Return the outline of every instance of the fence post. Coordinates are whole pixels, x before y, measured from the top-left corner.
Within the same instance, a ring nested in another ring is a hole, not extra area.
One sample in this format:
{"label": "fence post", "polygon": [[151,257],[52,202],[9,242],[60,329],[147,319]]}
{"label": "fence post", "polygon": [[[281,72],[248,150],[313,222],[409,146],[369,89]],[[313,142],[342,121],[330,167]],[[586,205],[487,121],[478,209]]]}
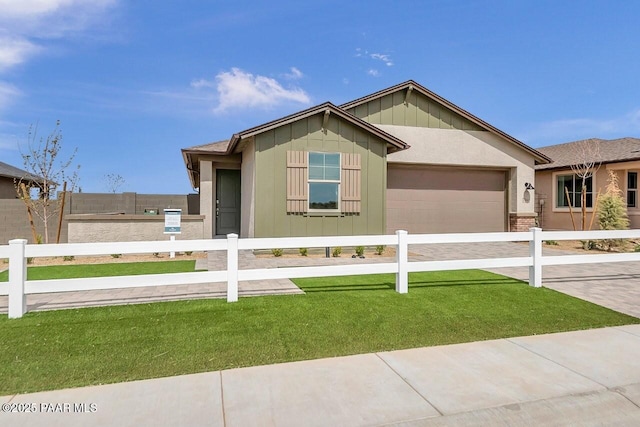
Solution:
{"label": "fence post", "polygon": [[404,230],[397,230],[396,233],[398,239],[398,243],[396,251],[396,262],[398,265],[398,271],[396,274],[396,292],[403,294],[408,293],[408,249],[407,238],[408,232]]}
{"label": "fence post", "polygon": [[529,251],[532,258],[533,264],[529,268],[529,285],[535,287],[542,287],[542,281],[542,229],[540,228],[534,227],[529,229],[533,234],[532,239],[529,243],[530,247]]}
{"label": "fence post", "polygon": [[9,285],[8,308],[8,318],[21,318],[26,312],[26,297],[24,291],[27,274],[27,265],[25,255],[25,246],[28,240],[22,239],[9,240]]}
{"label": "fence post", "polygon": [[234,302],[238,301],[238,234],[227,234],[227,273],[228,277],[227,284],[227,302]]}

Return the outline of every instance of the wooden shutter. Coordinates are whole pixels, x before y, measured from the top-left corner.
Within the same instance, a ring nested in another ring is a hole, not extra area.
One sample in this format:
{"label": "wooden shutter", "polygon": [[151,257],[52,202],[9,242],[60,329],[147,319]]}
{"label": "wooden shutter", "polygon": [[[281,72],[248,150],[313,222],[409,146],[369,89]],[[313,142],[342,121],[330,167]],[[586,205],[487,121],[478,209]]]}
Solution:
{"label": "wooden shutter", "polygon": [[342,153],[342,166],[341,195],[342,213],[361,213],[361,155],[354,153]]}
{"label": "wooden shutter", "polygon": [[302,213],[307,212],[308,203],[307,166],[307,153],[304,151],[287,151],[287,178],[286,183],[287,201],[287,213]]}

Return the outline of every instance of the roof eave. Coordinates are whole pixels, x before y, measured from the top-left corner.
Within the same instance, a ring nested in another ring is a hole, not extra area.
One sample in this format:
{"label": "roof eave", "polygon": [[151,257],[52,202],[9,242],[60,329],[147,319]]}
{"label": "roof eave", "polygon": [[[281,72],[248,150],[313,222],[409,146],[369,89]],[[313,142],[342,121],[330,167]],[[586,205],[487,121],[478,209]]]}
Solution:
{"label": "roof eave", "polygon": [[504,138],[523,149],[533,156],[536,161],[542,164],[552,163],[552,159],[532,148],[508,134],[498,129],[467,111],[426,88],[413,80],[409,80],[405,82],[352,101],[345,104],[340,105],[340,109],[347,110],[356,107],[372,100],[410,87],[414,90],[417,90],[426,96],[442,104],[474,123],[487,130]]}

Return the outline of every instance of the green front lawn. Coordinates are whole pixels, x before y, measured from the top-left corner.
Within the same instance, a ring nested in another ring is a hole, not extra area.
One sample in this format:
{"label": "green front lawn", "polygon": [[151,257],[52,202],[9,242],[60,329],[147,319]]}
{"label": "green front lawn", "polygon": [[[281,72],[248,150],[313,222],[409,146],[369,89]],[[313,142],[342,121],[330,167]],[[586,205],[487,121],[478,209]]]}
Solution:
{"label": "green front lawn", "polygon": [[[195,265],[195,260],[181,260],[179,261],[147,262],[119,263],[91,264],[69,265],[39,266],[28,266],[27,273],[27,280],[38,280],[93,277],[123,276],[128,275],[161,274],[168,273],[189,272],[194,271]],[[0,282],[4,282],[8,281],[8,271],[4,271],[0,273]]]}
{"label": "green front lawn", "polygon": [[23,319],[8,320],[5,314],[0,317],[0,395],[142,379],[282,362],[427,346],[636,323],[640,320],[545,288],[534,289],[519,281],[483,271],[457,271],[410,274],[410,293],[401,296],[394,291],[394,274],[294,280],[307,294],[242,298],[236,303],[230,304],[223,300],[199,300],[28,313]]}

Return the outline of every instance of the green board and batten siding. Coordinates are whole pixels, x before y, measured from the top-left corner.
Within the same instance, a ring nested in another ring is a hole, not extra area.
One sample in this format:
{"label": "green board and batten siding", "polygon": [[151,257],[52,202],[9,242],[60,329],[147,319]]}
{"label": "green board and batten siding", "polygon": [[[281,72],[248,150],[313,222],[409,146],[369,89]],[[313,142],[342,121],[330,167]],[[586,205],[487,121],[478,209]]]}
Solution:
{"label": "green board and batten siding", "polygon": [[[320,113],[260,134],[255,136],[255,171],[255,237],[280,237],[295,236],[383,234],[385,230],[386,142],[362,130],[333,114],[329,116],[326,132],[322,129],[324,115]],[[312,214],[288,214],[286,210],[286,166],[287,151],[307,151],[353,153],[360,153],[362,162],[361,183],[361,214],[331,215],[319,216]]]}
{"label": "green board and batten siding", "polygon": [[374,124],[392,125],[418,127],[477,131],[486,130],[442,105],[415,91],[410,94],[406,104],[406,90],[392,93],[375,99],[346,111],[365,121]]}

